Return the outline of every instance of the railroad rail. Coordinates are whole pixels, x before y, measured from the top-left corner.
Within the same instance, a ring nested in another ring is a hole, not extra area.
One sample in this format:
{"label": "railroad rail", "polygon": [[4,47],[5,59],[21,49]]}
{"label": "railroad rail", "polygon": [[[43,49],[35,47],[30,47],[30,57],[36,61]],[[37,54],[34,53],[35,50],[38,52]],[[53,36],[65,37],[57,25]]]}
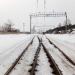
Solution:
{"label": "railroad rail", "polygon": [[46,38],[49,42],[51,44],[61,52],[65,57],[71,64],[75,65],[75,62],[72,61],[62,50],[58,47],[56,46],[58,45],[56,45],[50,40],[46,37]]}
{"label": "railroad rail", "polygon": [[[30,75],[36,75],[36,72],[40,72],[37,70],[37,66],[39,66],[38,60],[40,53],[41,49],[42,47],[42,49],[46,55],[47,58],[49,63],[49,66],[52,70],[51,74],[54,75],[63,75],[62,70],[61,72],[61,68],[60,70],[59,67],[53,58],[51,54],[51,52],[50,54],[47,48],[46,48],[42,40],[43,40],[42,37],[39,37],[37,36],[39,43],[36,49],[35,53],[33,57],[33,62],[30,63],[32,64],[28,64],[32,67],[27,71],[29,74]],[[15,67],[16,66],[20,63],[18,63],[22,57],[28,49],[30,46],[31,45],[32,47],[34,37],[31,41],[21,54],[15,61],[7,71],[4,75],[10,75],[13,70]],[[56,47],[61,53],[61,50],[51,41],[46,37],[46,38],[49,42],[50,44],[54,45],[55,49]],[[71,59],[70,61],[69,58],[67,56],[62,53],[66,58],[67,59],[72,63]]]}
{"label": "railroad rail", "polygon": [[45,47],[42,42],[42,39],[38,38],[39,40],[39,45],[36,52],[33,63],[31,64],[32,66],[33,67],[29,70],[30,74],[31,75],[36,75],[35,72],[37,71],[36,66],[40,64],[37,63],[39,52],[40,54],[41,47],[43,47],[44,52],[45,52],[50,64],[50,68],[54,69],[53,70],[52,74],[55,75],[64,75],[62,73],[55,62],[52,57],[49,53],[47,49]]}
{"label": "railroad rail", "polygon": [[46,54],[50,64],[50,66],[53,70],[52,74],[53,73],[55,75],[63,75],[57,64],[56,64],[54,60],[48,51],[43,44],[42,42],[43,49]]}
{"label": "railroad rail", "polygon": [[33,42],[34,36],[33,39],[31,41],[23,51],[19,56],[10,67],[4,75],[9,75],[14,68],[18,63],[18,62],[27,50],[29,47]]}
{"label": "railroad rail", "polygon": [[30,73],[30,75],[35,75],[35,73],[36,69],[35,69],[38,63],[37,62],[38,57],[40,50],[41,46],[41,42],[42,42],[38,37],[39,43],[39,45],[35,54],[34,60],[32,64],[31,63],[32,67],[29,71]]}

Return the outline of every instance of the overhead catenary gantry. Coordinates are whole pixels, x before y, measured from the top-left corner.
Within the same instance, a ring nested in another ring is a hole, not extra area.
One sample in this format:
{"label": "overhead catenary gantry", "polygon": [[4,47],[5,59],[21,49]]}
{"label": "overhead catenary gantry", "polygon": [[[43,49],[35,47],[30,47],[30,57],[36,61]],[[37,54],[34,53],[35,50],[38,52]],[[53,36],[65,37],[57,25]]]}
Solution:
{"label": "overhead catenary gantry", "polygon": [[31,29],[32,25],[32,18],[43,17],[63,17],[64,16],[66,20],[65,30],[67,30],[67,26],[66,28],[67,22],[67,13],[65,12],[54,12],[48,13],[44,12],[46,13],[42,12],[44,13],[38,12],[40,13],[32,13],[30,16],[30,33],[32,33]]}
{"label": "overhead catenary gantry", "polygon": [[36,0],[37,4],[37,13],[32,13],[30,16],[30,33],[32,33],[32,20],[33,18],[42,17],[44,18],[44,24],[45,22],[45,18],[48,17],[63,17],[64,16],[66,21],[65,30],[66,32],[67,30],[67,25],[66,27],[67,23],[67,13],[65,12],[56,12],[52,11],[54,12],[48,12],[47,14],[46,10],[47,6],[46,8],[46,0],[43,0],[44,7],[43,5],[44,11],[42,12],[38,11],[39,7],[40,0]]}

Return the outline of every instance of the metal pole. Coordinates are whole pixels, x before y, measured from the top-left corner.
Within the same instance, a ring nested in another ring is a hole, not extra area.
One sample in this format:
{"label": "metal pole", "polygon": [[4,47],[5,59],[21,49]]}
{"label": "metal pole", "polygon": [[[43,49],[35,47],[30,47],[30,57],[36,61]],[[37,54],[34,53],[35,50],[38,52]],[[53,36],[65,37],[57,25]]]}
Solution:
{"label": "metal pole", "polygon": [[[46,5],[46,0],[44,0],[44,15],[45,15]],[[45,24],[45,16],[44,17],[44,26]]]}
{"label": "metal pole", "polygon": [[44,0],[44,13],[45,11],[46,5],[46,1]]}
{"label": "metal pole", "polygon": [[67,13],[65,11],[66,19],[66,26],[67,24]]}
{"label": "metal pole", "polygon": [[31,22],[32,16],[30,14],[30,34],[31,32]]}
{"label": "metal pole", "polygon": [[37,10],[38,8],[38,0],[37,1]]}
{"label": "metal pole", "polygon": [[67,13],[65,12],[66,17],[66,21],[65,30],[67,33]]}
{"label": "metal pole", "polygon": [[25,23],[23,23],[23,33],[25,30]]}

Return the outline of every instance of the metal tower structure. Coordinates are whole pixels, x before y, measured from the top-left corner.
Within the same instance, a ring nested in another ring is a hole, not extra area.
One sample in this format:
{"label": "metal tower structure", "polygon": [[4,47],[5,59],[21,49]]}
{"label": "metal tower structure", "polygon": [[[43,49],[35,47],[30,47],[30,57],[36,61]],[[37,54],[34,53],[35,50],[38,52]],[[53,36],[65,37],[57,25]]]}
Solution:
{"label": "metal tower structure", "polygon": [[[44,23],[45,21],[45,17],[63,17],[64,16],[66,20],[65,31],[67,30],[67,25],[66,27],[67,23],[67,13],[65,12],[54,12],[54,11],[51,13],[46,13],[46,0],[43,0],[44,5],[43,9],[44,7],[44,11],[42,12],[32,13],[30,16],[30,33],[32,33],[31,29],[32,27],[32,19],[38,17],[43,17],[44,19]],[[39,4],[39,0],[37,0],[37,9],[38,11]]]}
{"label": "metal tower structure", "polygon": [[[30,31],[31,33],[32,22],[32,18],[41,17],[63,17],[64,16],[66,20],[66,24],[67,26],[67,13],[65,12],[53,12],[51,13],[34,13],[30,15]],[[67,30],[67,28],[65,25],[66,29],[64,30]]]}

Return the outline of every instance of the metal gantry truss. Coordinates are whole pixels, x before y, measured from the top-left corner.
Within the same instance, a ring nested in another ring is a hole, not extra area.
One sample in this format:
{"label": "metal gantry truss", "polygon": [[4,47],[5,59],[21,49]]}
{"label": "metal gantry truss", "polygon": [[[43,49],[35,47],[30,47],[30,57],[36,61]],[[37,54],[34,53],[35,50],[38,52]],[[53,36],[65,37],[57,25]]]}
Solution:
{"label": "metal gantry truss", "polygon": [[[31,30],[32,22],[32,18],[41,17],[63,17],[64,16],[66,20],[66,26],[67,24],[67,13],[65,12],[54,12],[48,13],[44,12],[42,13],[38,12],[40,13],[32,13],[30,16],[30,33],[32,33]],[[67,29],[65,25],[65,30],[67,30]]]}

